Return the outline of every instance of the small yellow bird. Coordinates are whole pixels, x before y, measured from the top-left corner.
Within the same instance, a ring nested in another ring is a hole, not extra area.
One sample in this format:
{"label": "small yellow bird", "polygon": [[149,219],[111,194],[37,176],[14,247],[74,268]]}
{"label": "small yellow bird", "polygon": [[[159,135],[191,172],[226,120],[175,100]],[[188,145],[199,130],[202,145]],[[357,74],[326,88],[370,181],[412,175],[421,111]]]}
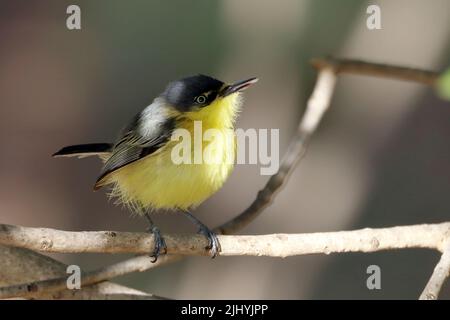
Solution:
{"label": "small yellow bird", "polygon": [[[99,156],[104,162],[104,166],[94,186],[94,191],[106,185],[112,185],[111,196],[118,198],[120,202],[130,207],[135,213],[146,216],[150,223],[150,231],[155,235],[155,248],[151,255],[155,262],[162,251],[167,252],[166,244],[158,229],[148,214],[156,209],[182,210],[199,228],[199,232],[208,238],[210,253],[214,258],[221,249],[216,235],[189,212],[217,191],[227,179],[233,168],[233,161],[229,162],[230,154],[235,155],[236,139],[212,139],[200,141],[202,150],[208,148],[209,161],[184,163],[174,162],[174,149],[178,145],[179,136],[175,137],[177,130],[183,130],[192,136],[191,141],[195,141],[195,125],[200,122],[203,132],[213,129],[226,136],[230,130],[234,130],[234,123],[241,105],[241,92],[259,79],[254,78],[229,84],[205,75],[196,75],[171,82],[162,93],[148,106],[135,116],[123,130],[115,143],[98,143],[68,146],[55,153],[54,157],[73,157]],[[189,148],[190,156],[195,156],[195,144]]]}

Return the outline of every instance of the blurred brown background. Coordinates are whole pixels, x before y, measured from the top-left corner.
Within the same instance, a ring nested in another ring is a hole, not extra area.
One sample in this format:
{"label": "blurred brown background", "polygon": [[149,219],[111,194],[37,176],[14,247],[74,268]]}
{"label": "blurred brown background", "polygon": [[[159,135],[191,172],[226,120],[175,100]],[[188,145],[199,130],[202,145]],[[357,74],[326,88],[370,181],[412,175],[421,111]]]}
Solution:
{"label": "blurred brown background", "polygon": [[[314,81],[314,73],[307,63],[310,58],[327,55],[361,59],[438,70],[448,67],[450,46],[450,0],[335,1],[329,0],[238,1],[26,1],[0,0],[0,223],[74,230],[104,230],[143,231],[147,223],[107,201],[103,191],[95,193],[91,189],[101,166],[97,159],[74,160],[51,159],[52,152],[67,144],[111,141],[125,122],[161,92],[168,81],[190,74],[205,73],[226,81],[258,75],[260,83],[246,93],[246,103],[237,125],[242,128],[280,128],[281,155],[298,123]],[[249,234],[313,232],[450,221],[450,143],[450,105],[436,97],[430,89],[420,85],[367,77],[343,76],[339,80],[332,107],[312,140],[306,157],[271,207],[241,233]],[[414,299],[418,297],[437,262],[438,254],[427,250],[405,250],[365,254],[290,257],[286,259],[247,257],[216,258],[193,257],[172,265],[118,279],[120,283],[160,295],[176,298],[230,298],[313,299],[317,298],[370,299],[389,298]],[[194,214],[211,227],[227,221],[240,212],[251,202],[268,177],[260,175],[257,165],[239,165],[223,189],[198,208]],[[124,259],[126,255],[54,255],[65,262],[79,265],[88,270]],[[162,230],[169,232],[194,232],[192,225],[179,214],[155,216]],[[82,13],[82,31],[69,31],[66,27],[66,7],[71,4],[80,5]],[[382,30],[369,31],[366,27],[366,9],[369,4],[381,5]],[[371,291],[366,288],[366,268],[372,264],[380,265],[382,274],[382,289]],[[441,297],[450,299],[450,287],[448,283]]]}

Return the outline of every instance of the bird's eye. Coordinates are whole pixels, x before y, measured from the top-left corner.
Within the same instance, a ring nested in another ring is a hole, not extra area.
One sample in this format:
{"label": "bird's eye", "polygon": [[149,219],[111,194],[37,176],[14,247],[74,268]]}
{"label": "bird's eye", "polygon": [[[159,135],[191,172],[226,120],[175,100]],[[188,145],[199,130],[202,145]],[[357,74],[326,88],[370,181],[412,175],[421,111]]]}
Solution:
{"label": "bird's eye", "polygon": [[207,99],[205,95],[201,95],[197,97],[196,96],[195,101],[196,103],[201,104],[205,103]]}

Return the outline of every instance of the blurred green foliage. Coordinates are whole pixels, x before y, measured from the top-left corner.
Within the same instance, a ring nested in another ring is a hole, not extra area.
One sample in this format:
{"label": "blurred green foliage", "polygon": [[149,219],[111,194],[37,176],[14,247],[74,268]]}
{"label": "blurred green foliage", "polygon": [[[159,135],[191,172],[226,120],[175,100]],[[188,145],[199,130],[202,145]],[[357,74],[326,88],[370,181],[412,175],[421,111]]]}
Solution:
{"label": "blurred green foliage", "polygon": [[442,74],[438,82],[437,87],[438,94],[443,98],[447,100],[450,100],[450,68],[449,68]]}

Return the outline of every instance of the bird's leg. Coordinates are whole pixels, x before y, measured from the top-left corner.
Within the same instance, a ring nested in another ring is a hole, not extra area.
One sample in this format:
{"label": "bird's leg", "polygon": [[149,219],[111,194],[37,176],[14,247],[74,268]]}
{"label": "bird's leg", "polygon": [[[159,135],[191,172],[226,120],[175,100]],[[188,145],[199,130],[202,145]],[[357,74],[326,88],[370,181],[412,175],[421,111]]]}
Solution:
{"label": "bird's leg", "polygon": [[164,239],[161,235],[159,228],[155,225],[150,217],[149,213],[145,213],[146,218],[149,222],[149,226],[147,230],[147,232],[151,232],[154,236],[154,240],[155,244],[154,250],[150,255],[151,258],[153,258],[152,263],[156,262],[161,253],[161,250],[163,250],[165,255],[167,252],[167,247]]}
{"label": "bird's leg", "polygon": [[199,228],[198,233],[202,234],[203,235],[208,239],[209,243],[209,244],[205,249],[209,250],[210,254],[212,258],[215,258],[221,250],[219,241],[216,234],[212,231],[205,225],[189,212],[186,211],[185,213],[192,222]]}

